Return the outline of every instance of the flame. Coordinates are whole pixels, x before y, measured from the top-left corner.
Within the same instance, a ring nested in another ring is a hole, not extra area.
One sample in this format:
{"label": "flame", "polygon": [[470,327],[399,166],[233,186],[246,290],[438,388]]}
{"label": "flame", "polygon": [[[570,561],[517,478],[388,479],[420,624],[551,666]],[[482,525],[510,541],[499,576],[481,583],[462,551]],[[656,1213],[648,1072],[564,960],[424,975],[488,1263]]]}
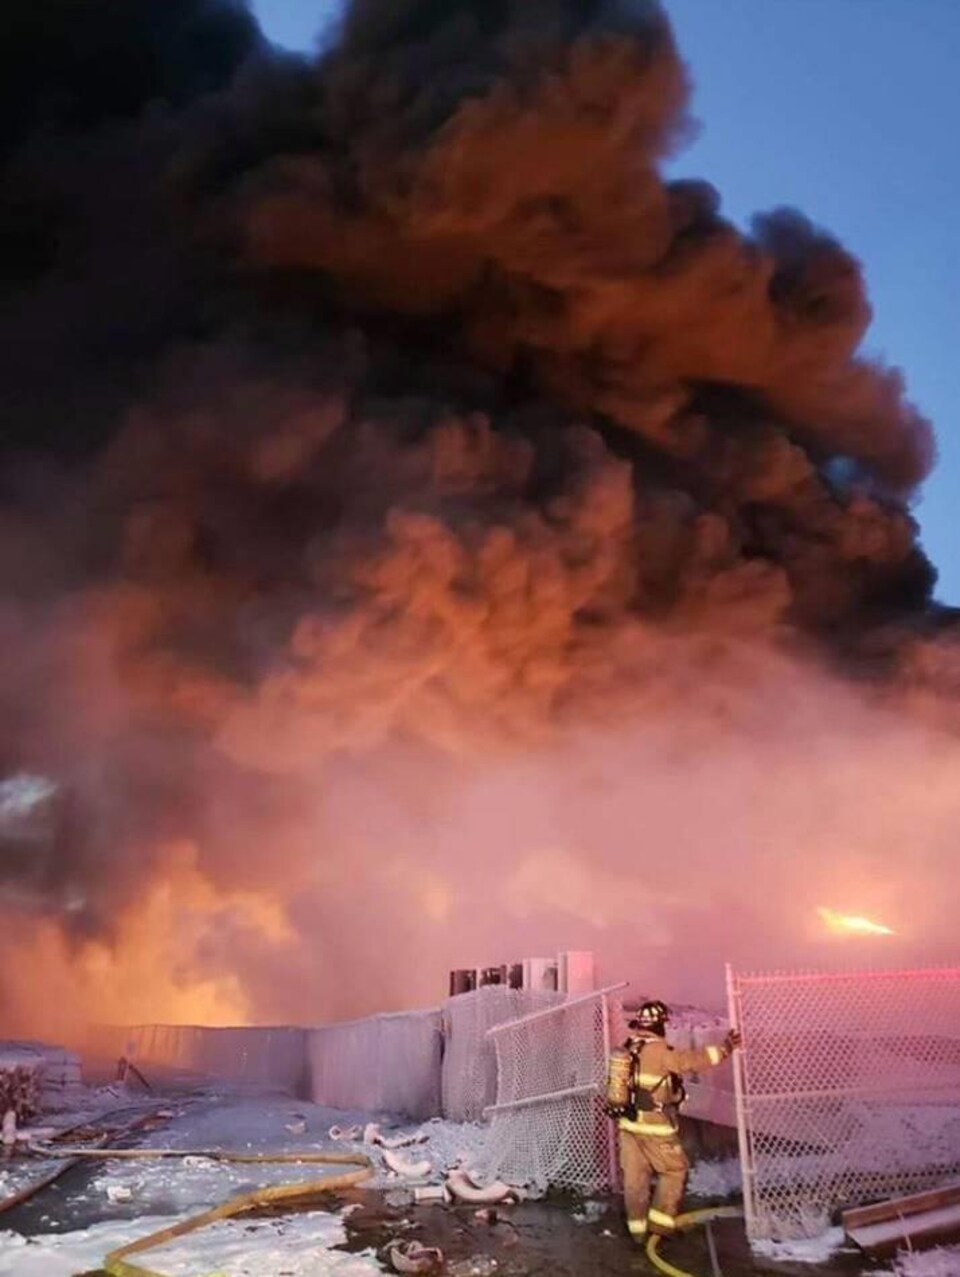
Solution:
{"label": "flame", "polygon": [[849,915],[844,915],[829,908],[821,906],[817,912],[828,930],[835,934],[842,935],[895,935],[894,930],[882,924],[861,916]]}
{"label": "flame", "polygon": [[15,920],[0,916],[0,934],[10,947],[0,946],[0,958],[16,955],[18,967],[17,1001],[5,1008],[15,1022],[36,1033],[79,1044],[90,1026],[149,1022],[240,1026],[250,1022],[252,1008],[240,977],[230,969],[213,969],[198,960],[208,934],[226,919],[237,923],[267,943],[283,946],[293,935],[282,903],[246,889],[218,889],[200,869],[197,848],[187,843],[170,846],[152,881],[116,921],[116,931],[109,943],[95,939],[70,943],[55,921],[48,919],[15,929]]}

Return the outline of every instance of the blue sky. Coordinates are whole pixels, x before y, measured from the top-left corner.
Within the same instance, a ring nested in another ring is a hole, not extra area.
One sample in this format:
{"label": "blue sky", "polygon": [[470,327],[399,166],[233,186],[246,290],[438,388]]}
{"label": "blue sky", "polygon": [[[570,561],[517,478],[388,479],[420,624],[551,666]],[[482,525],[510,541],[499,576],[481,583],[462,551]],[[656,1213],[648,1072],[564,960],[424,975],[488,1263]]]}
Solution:
{"label": "blue sky", "polygon": [[[960,252],[956,227],[960,185],[960,0],[665,0],[695,83],[693,110],[703,126],[699,139],[672,164],[672,173],[707,178],[719,188],[727,216],[742,225],[758,210],[792,204],[835,233],[864,262],[876,316],[865,346],[904,371],[912,400],[935,422],[940,460],[918,507],[925,545],[940,572],[939,597],[960,605],[960,540],[956,534],[960,491],[960,372]],[[336,0],[252,0],[268,37],[291,48],[306,48],[339,6]]]}

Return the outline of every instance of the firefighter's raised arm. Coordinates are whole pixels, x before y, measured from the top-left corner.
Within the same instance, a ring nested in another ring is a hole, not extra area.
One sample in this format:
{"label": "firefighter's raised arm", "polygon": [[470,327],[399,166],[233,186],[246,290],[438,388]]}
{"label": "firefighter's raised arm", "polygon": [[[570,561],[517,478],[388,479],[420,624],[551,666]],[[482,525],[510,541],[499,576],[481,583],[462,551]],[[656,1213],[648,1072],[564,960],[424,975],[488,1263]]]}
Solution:
{"label": "firefighter's raised arm", "polygon": [[669,1060],[670,1071],[682,1074],[700,1073],[717,1066],[725,1061],[739,1045],[739,1035],[735,1035],[735,1031],[731,1031],[720,1045],[712,1044],[702,1048],[676,1048],[664,1044],[664,1050]]}

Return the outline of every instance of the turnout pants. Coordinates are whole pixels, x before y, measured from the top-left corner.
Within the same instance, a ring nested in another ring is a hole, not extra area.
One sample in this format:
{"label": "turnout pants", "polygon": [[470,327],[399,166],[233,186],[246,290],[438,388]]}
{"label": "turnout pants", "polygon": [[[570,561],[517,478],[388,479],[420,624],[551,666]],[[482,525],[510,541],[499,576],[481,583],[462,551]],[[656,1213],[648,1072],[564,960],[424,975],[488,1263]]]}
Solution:
{"label": "turnout pants", "polygon": [[[678,1135],[645,1135],[620,1129],[619,1134],[620,1160],[623,1177],[623,1188],[628,1230],[635,1240],[642,1241],[649,1231],[671,1236],[676,1228],[676,1218],[679,1214],[689,1169],[689,1162]],[[651,1186],[654,1180],[653,1199],[651,1204]]]}

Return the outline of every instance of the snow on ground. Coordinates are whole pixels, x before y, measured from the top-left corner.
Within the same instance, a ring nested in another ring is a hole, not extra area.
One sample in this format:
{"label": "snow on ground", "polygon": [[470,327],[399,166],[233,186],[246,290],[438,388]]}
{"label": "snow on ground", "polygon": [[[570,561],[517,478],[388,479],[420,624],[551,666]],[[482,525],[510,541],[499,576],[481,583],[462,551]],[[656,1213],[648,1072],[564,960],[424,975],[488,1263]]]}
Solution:
{"label": "snow on ground", "polygon": [[[180,1109],[178,1118],[139,1141],[141,1147],[264,1153],[270,1151],[361,1153],[371,1158],[375,1173],[361,1187],[383,1189],[406,1187],[408,1183],[385,1167],[381,1148],[358,1139],[335,1141],[328,1136],[331,1126],[367,1125],[364,1117],[281,1098],[243,1098],[191,1104]],[[168,1213],[209,1207],[227,1198],[260,1187],[315,1179],[350,1171],[352,1167],[310,1164],[240,1164],[217,1162],[196,1156],[185,1159],[113,1161],[105,1162],[91,1189],[109,1198],[134,1201],[142,1211]],[[430,1160],[432,1173],[417,1182],[441,1183],[447,1169],[457,1163],[473,1164],[481,1155],[486,1131],[481,1125],[434,1121],[395,1128],[385,1119],[380,1126],[386,1137],[425,1134],[428,1140],[396,1151],[408,1161]]]}
{"label": "snow on ground", "polygon": [[[222,1221],[179,1241],[144,1253],[143,1262],[172,1277],[207,1277],[214,1270],[219,1277],[275,1277],[279,1271],[292,1277],[382,1277],[383,1270],[369,1251],[356,1256],[331,1249],[347,1239],[341,1216],[315,1212],[283,1219]],[[131,1226],[114,1221],[59,1236],[46,1235],[28,1240],[15,1233],[0,1233],[0,1277],[71,1277],[78,1272],[99,1267],[106,1253],[131,1240]],[[158,1218],[142,1218],[136,1224],[137,1235],[153,1232],[170,1221]]]}
{"label": "snow on ground", "polygon": [[[20,1130],[23,1135],[38,1130],[62,1133],[88,1122],[95,1122],[113,1110],[122,1108],[134,1115],[137,1104],[131,1104],[130,1094],[114,1088],[102,1088],[95,1090],[80,1088],[55,1112],[45,1111]],[[36,1181],[42,1171],[51,1172],[58,1164],[52,1161],[44,1163],[15,1158],[8,1162],[0,1163],[0,1205]],[[156,1106],[142,1100],[140,1104],[145,1112]]]}
{"label": "snow on ground", "polygon": [[702,1160],[693,1164],[688,1181],[688,1192],[693,1195],[709,1198],[720,1198],[732,1196],[742,1191],[742,1176],[739,1158],[735,1157],[718,1161]]}
{"label": "snow on ground", "polygon": [[[844,1234],[842,1228],[834,1228],[819,1237],[779,1242],[756,1241],[751,1244],[754,1253],[765,1258],[781,1262],[823,1264],[844,1247]],[[883,1270],[887,1277],[960,1277],[960,1245],[921,1251],[901,1251],[892,1266]],[[875,1277],[883,1277],[879,1272]]]}
{"label": "snow on ground", "polygon": [[[315,1180],[355,1169],[349,1166],[302,1163],[226,1163],[203,1157],[203,1151],[363,1153],[371,1159],[375,1173],[360,1189],[384,1189],[399,1206],[412,1199],[413,1182],[397,1176],[384,1165],[382,1148],[361,1139],[371,1115],[339,1111],[277,1095],[253,1096],[220,1086],[205,1093],[144,1101],[145,1109],[164,1104],[172,1116],[163,1124],[138,1136],[140,1148],[184,1150],[190,1156],[165,1159],[114,1159],[93,1163],[83,1177],[73,1176],[69,1196],[30,1226],[39,1236],[0,1233],[0,1277],[64,1277],[100,1266],[106,1253],[182,1218],[261,1187]],[[144,1261],[171,1277],[204,1277],[213,1272],[229,1277],[275,1277],[279,1271],[294,1277],[369,1277],[383,1271],[369,1251],[359,1256],[332,1249],[346,1239],[341,1215],[314,1210],[309,1214],[225,1221],[146,1255]],[[432,1169],[422,1182],[441,1184],[452,1166],[482,1167],[488,1128],[479,1123],[455,1123],[437,1119],[397,1126],[387,1117],[375,1117],[385,1138],[424,1137],[396,1152],[407,1161],[429,1160]],[[739,1188],[738,1160],[698,1163],[691,1177],[690,1192],[715,1197],[728,1195]],[[52,1165],[30,1159],[0,1170],[0,1199]],[[109,1093],[90,1101],[88,1110],[118,1108],[122,1097]],[[350,1141],[331,1138],[331,1127],[353,1132]]]}
{"label": "snow on ground", "polygon": [[[74,1273],[99,1268],[106,1253],[130,1240],[130,1225],[114,1221],[64,1235],[45,1235],[31,1240],[14,1231],[0,1232],[0,1277],[73,1277]],[[137,1225],[144,1233],[160,1227],[167,1221],[159,1219],[143,1218]]]}
{"label": "snow on ground", "polygon": [[955,1246],[916,1252],[901,1252],[895,1261],[891,1272],[898,1277],[960,1277],[960,1246]]}
{"label": "snow on ground", "polygon": [[[330,1127],[365,1127],[370,1115],[346,1113],[279,1096],[248,1097],[225,1091],[168,1102],[172,1120],[138,1138],[140,1148],[190,1150],[190,1156],[165,1159],[116,1159],[94,1163],[86,1184],[75,1189],[70,1212],[41,1218],[41,1236],[27,1238],[12,1232],[0,1233],[0,1277],[64,1277],[99,1265],[108,1251],[165,1226],[174,1218],[201,1212],[232,1197],[268,1186],[316,1180],[360,1168],[307,1163],[222,1163],[199,1155],[206,1151],[363,1153],[371,1159],[375,1174],[359,1187],[399,1190],[409,1198],[413,1185],[384,1166],[382,1148],[359,1140],[332,1140]],[[225,1221],[149,1256],[159,1270],[174,1277],[190,1277],[215,1271],[228,1277],[274,1277],[279,1270],[294,1277],[363,1277],[383,1271],[373,1258],[329,1250],[345,1238],[341,1218],[323,1211],[274,1219]],[[379,1122],[383,1136],[422,1135],[427,1139],[397,1152],[409,1161],[429,1160],[433,1170],[424,1180],[441,1183],[449,1166],[477,1163],[482,1152],[486,1129],[479,1124],[458,1124],[436,1120],[396,1127],[385,1117]],[[0,1197],[8,1195],[53,1164],[30,1160],[0,1172]],[[90,1227],[78,1227],[91,1218],[97,1221]]]}
{"label": "snow on ground", "polygon": [[844,1244],[844,1232],[842,1228],[835,1227],[815,1237],[776,1241],[761,1239],[751,1242],[751,1248],[757,1255],[780,1262],[821,1264],[827,1262]]}

